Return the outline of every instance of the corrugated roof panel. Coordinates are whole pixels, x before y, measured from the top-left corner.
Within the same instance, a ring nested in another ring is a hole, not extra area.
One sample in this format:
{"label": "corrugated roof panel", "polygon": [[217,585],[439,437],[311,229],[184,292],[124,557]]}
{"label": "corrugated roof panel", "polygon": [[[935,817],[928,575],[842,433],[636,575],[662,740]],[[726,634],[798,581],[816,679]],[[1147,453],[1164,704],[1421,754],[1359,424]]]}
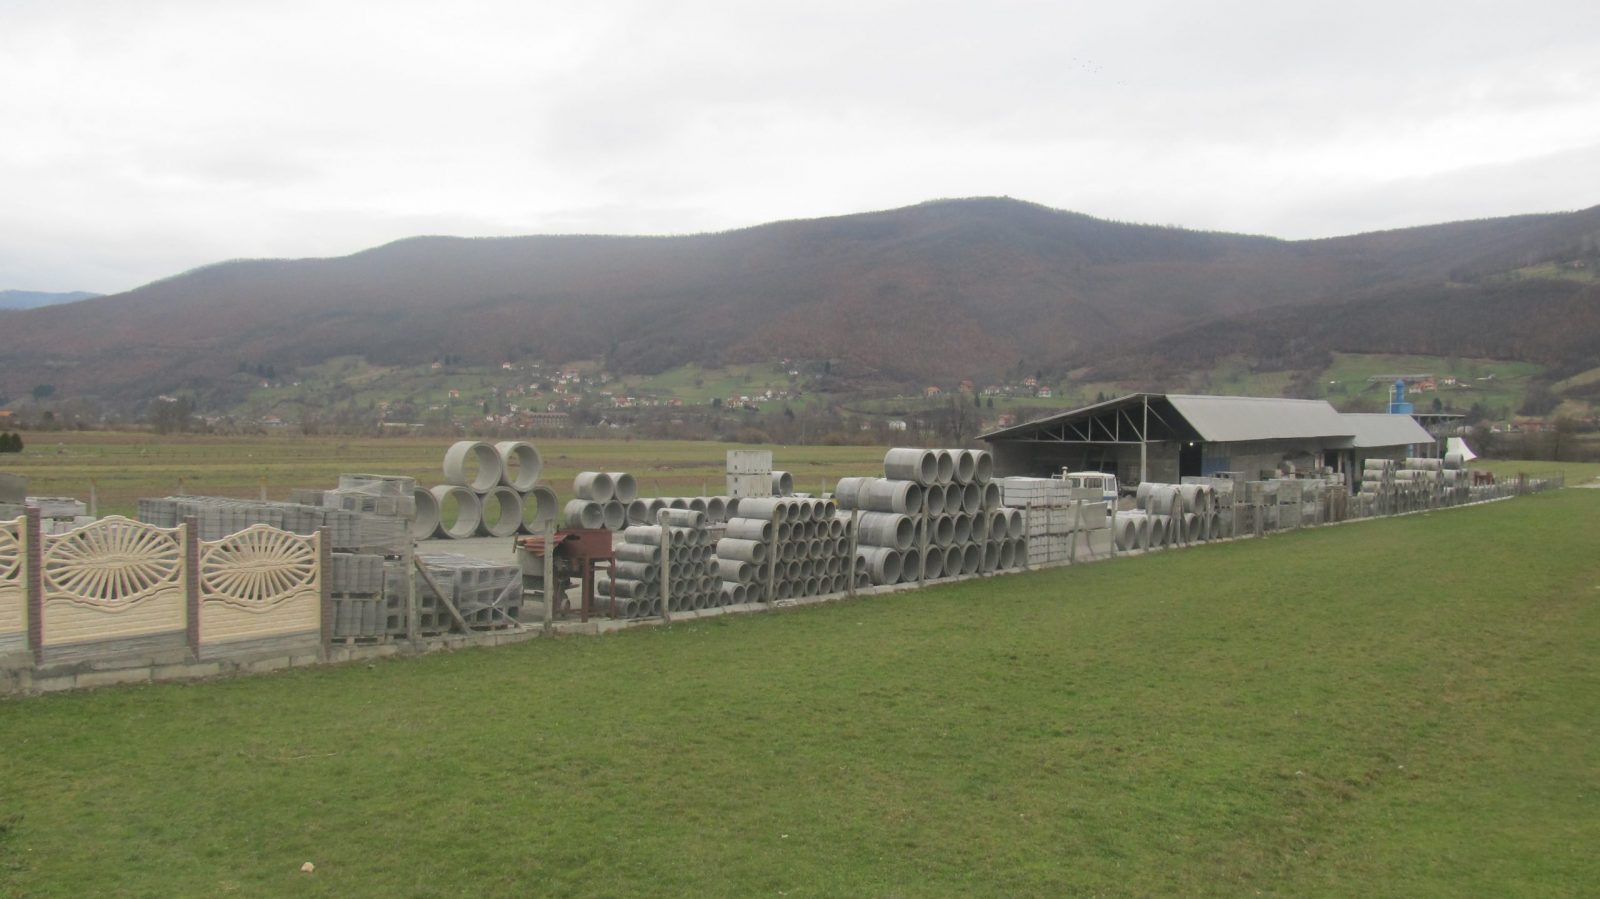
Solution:
{"label": "corrugated roof panel", "polygon": [[1341,417],[1351,424],[1354,430],[1353,446],[1361,448],[1402,446],[1433,443],[1434,439],[1412,416],[1401,414],[1377,413],[1343,413]]}
{"label": "corrugated roof panel", "polygon": [[1327,401],[1276,398],[1186,395],[1168,394],[1167,399],[1207,442],[1230,442],[1281,439],[1348,437],[1354,433],[1352,426]]}

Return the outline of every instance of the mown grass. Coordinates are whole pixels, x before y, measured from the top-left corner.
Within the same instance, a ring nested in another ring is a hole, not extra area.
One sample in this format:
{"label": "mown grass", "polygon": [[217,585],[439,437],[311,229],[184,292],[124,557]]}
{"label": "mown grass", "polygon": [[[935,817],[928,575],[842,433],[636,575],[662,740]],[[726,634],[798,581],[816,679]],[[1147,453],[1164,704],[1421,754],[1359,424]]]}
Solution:
{"label": "mown grass", "polygon": [[589,895],[796,896],[1321,895],[1582,896],[1600,882],[1600,744],[1600,491],[1571,490],[1499,503],[797,610],[633,632],[201,684],[119,689],[0,702],[0,885],[14,895]]}
{"label": "mown grass", "polygon": [[[133,515],[138,498],[168,495],[182,489],[191,494],[258,497],[264,479],[270,499],[284,499],[293,487],[332,488],[340,473],[372,472],[415,477],[421,487],[442,483],[442,459],[452,440],[443,438],[251,437],[169,436],[128,432],[35,432],[27,434],[24,453],[5,457],[4,470],[28,477],[31,494],[88,497],[91,479],[95,482],[101,514]],[[544,460],[544,479],[564,499],[571,497],[573,475],[582,470],[630,471],[638,478],[642,495],[692,495],[725,493],[726,452],[731,449],[765,449],[773,451],[775,467],[791,471],[801,492],[830,488],[840,476],[881,471],[884,447],[752,446],[705,441],[582,440],[534,438]]]}

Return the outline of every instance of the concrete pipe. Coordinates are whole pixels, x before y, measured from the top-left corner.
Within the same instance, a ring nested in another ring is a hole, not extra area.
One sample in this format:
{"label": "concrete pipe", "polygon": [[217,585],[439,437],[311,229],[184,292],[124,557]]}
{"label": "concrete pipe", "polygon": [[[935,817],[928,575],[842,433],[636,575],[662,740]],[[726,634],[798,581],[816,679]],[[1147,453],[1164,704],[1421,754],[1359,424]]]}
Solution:
{"label": "concrete pipe", "polygon": [[976,461],[972,454],[972,451],[960,449],[942,451],[951,454],[953,466],[953,472],[952,479],[955,484],[965,485],[971,483],[975,474]]}
{"label": "concrete pipe", "polygon": [[725,518],[728,519],[739,517],[739,505],[742,498],[736,497],[725,497]]}
{"label": "concrete pipe", "polygon": [[749,562],[728,558],[719,558],[717,562],[717,573],[721,581],[747,585],[753,583],[757,576],[757,566]]}
{"label": "concrete pipe", "polygon": [[805,579],[803,582],[803,592],[799,595],[804,596],[817,596],[822,594],[821,579],[813,576]]}
{"label": "concrete pipe", "polygon": [[688,499],[683,497],[673,497],[664,499],[664,508],[688,510],[689,506]]}
{"label": "concrete pipe", "polygon": [[840,510],[836,501],[832,499],[818,499],[817,518],[820,521],[831,520],[838,516]]}
{"label": "concrete pipe", "polygon": [[1008,511],[1007,532],[1008,539],[1024,539],[1028,537],[1028,525],[1024,511],[1020,509],[1012,509]]}
{"label": "concrete pipe", "polygon": [[861,515],[857,539],[860,544],[865,545],[891,548],[902,551],[911,548],[914,536],[914,527],[910,518],[906,515],[894,513],[874,513],[868,512]]}
{"label": "concrete pipe", "polygon": [[481,501],[478,494],[466,486],[456,485],[440,485],[431,489],[439,514],[440,521],[435,535],[441,538],[465,539],[473,536],[477,531],[481,518]]}
{"label": "concrete pipe", "polygon": [[[913,548],[902,552],[901,573],[901,582],[913,582],[922,579],[922,555],[919,549]],[[858,563],[860,562],[858,553]]]}
{"label": "concrete pipe", "polygon": [[1018,541],[1008,539],[1000,542],[999,547],[999,569],[1006,570],[1017,566],[1016,550]]}
{"label": "concrete pipe", "polygon": [[634,476],[626,472],[606,472],[605,474],[610,480],[612,487],[612,494],[610,498],[615,499],[625,504],[630,503],[638,497],[638,491],[637,482]]}
{"label": "concrete pipe", "polygon": [[476,535],[487,537],[509,537],[515,535],[523,526],[523,496],[509,486],[499,485],[484,493],[480,499],[480,522]]}
{"label": "concrete pipe", "polygon": [[411,534],[414,539],[425,540],[433,537],[440,524],[440,509],[438,500],[430,490],[415,486],[413,494],[416,513],[411,523]]}
{"label": "concrete pipe", "polygon": [[618,531],[625,529],[628,525],[627,516],[627,506],[621,501],[614,499],[603,504],[602,509],[604,527],[609,530]]}
{"label": "concrete pipe", "polygon": [[1001,548],[1003,541],[991,540],[983,543],[983,569],[991,571],[996,570],[1002,567],[1000,563],[1001,559]]}
{"label": "concrete pipe", "polygon": [[561,517],[562,509],[556,494],[551,488],[544,486],[537,486],[523,496],[523,532],[531,534],[542,533],[546,523],[556,523]]}
{"label": "concrete pipe", "polygon": [[982,510],[984,497],[984,487],[974,482],[969,482],[962,487],[960,495],[961,505],[961,511],[970,514],[974,514]]}
{"label": "concrete pipe", "polygon": [[945,557],[943,574],[947,577],[954,577],[961,574],[965,556],[965,547],[952,545],[944,548]]}
{"label": "concrete pipe", "polygon": [[954,483],[955,467],[955,454],[948,450],[934,450],[938,466],[937,471],[936,482],[947,485]]}
{"label": "concrete pipe", "polygon": [[726,498],[719,496],[706,497],[706,505],[705,514],[708,523],[719,523],[727,520],[727,509]]}
{"label": "concrete pipe", "polygon": [[1152,492],[1156,485],[1151,482],[1142,482],[1137,485],[1135,495],[1135,505],[1138,510],[1149,511],[1149,500]]}
{"label": "concrete pipe", "polygon": [[849,540],[844,537],[831,538],[831,554],[836,557],[844,557],[848,552]]}
{"label": "concrete pipe", "polygon": [[720,559],[730,559],[758,564],[766,563],[767,557],[767,545],[762,542],[727,537],[717,540],[716,549],[716,556]]}
{"label": "concrete pipe", "polygon": [[1165,516],[1149,515],[1146,520],[1148,524],[1148,528],[1146,536],[1146,545],[1150,548],[1160,548],[1166,544],[1168,531],[1169,519]]}
{"label": "concrete pipe", "polygon": [[1182,528],[1182,542],[1187,545],[1199,542],[1202,528],[1199,515],[1191,512],[1181,513],[1180,519]]}
{"label": "concrete pipe", "polygon": [[945,506],[945,497],[947,490],[946,485],[935,483],[924,488],[924,501],[923,505],[925,513],[930,516],[943,514]]}
{"label": "concrete pipe", "polygon": [[1182,511],[1186,513],[1198,513],[1205,508],[1206,502],[1202,485],[1192,484],[1179,484],[1178,487]]}
{"label": "concrete pipe", "polygon": [[794,492],[793,476],[788,471],[772,471],[771,476],[771,488],[773,495],[782,497],[791,496]]}
{"label": "concrete pipe", "polygon": [[1003,506],[1002,491],[998,483],[989,482],[982,484],[983,493],[982,508],[986,510],[998,509]]}
{"label": "concrete pipe", "polygon": [[636,579],[624,578],[619,576],[603,582],[608,588],[604,595],[621,597],[642,598],[646,597],[654,590],[658,595],[659,589],[657,585]]}
{"label": "concrete pipe", "polygon": [[801,560],[797,558],[785,563],[783,570],[787,580],[794,581],[803,577],[803,572],[804,568]]}
{"label": "concrete pipe", "polygon": [[833,492],[834,498],[839,508],[849,510],[857,508],[857,498],[858,494],[869,478],[855,477],[845,477],[838,481]]}
{"label": "concrete pipe", "polygon": [[974,462],[974,471],[973,480],[981,485],[987,485],[991,483],[994,472],[993,458],[990,452],[983,450],[967,450],[966,452],[973,454]]}
{"label": "concrete pipe", "polygon": [[648,501],[636,499],[626,504],[626,518],[629,525],[649,524],[652,520],[650,514]]}
{"label": "concrete pipe", "polygon": [[953,524],[953,533],[952,542],[956,544],[966,544],[972,542],[973,532],[973,519],[968,515],[963,513],[949,517]]}
{"label": "concrete pipe", "polygon": [[1457,471],[1463,469],[1466,461],[1463,453],[1455,452],[1445,454],[1443,458],[1443,468],[1450,471]]}
{"label": "concrete pipe", "polygon": [[785,501],[779,498],[771,497],[746,497],[740,499],[738,506],[738,513],[741,518],[782,522],[787,519],[787,511]]}
{"label": "concrete pipe", "polygon": [[624,543],[615,547],[614,552],[619,561],[627,561],[659,565],[661,560],[661,548],[657,545],[653,545],[638,543]]}
{"label": "concrete pipe", "polygon": [[915,448],[892,448],[886,454],[884,460],[884,470],[887,479],[894,480],[912,481],[922,486],[927,486],[937,481],[939,471],[937,454],[930,450]]}
{"label": "concrete pipe", "polygon": [[467,487],[480,494],[501,483],[502,473],[500,457],[494,447],[487,443],[476,441],[458,441],[448,449],[443,462],[443,474],[447,485]]}
{"label": "concrete pipe", "polygon": [[1117,513],[1113,520],[1113,536],[1117,548],[1122,551],[1126,551],[1137,548],[1139,537],[1138,521],[1124,513]]}
{"label": "concrete pipe", "polygon": [[835,539],[846,538],[852,521],[852,517],[837,515],[827,522],[828,532],[828,536]]}
{"label": "concrete pipe", "polygon": [[728,522],[724,532],[725,537],[759,541],[765,543],[772,540],[774,526],[773,522],[740,517],[732,519]]}
{"label": "concrete pipe", "polygon": [[857,507],[867,511],[906,514],[914,514],[921,510],[923,498],[923,488],[913,481],[903,480],[873,480],[861,495],[861,504]]}
{"label": "concrete pipe", "polygon": [[858,550],[858,556],[866,561],[868,573],[874,584],[894,584],[900,581],[904,559],[901,551],[886,547],[864,547]]}
{"label": "concrete pipe", "polygon": [[942,549],[930,546],[923,558],[922,579],[927,580],[937,579],[943,575],[945,555]]}
{"label": "concrete pipe", "polygon": [[953,515],[962,511],[964,486],[952,483],[945,486],[945,500],[943,513],[947,515]]}
{"label": "concrete pipe", "polygon": [[586,500],[599,503],[605,503],[615,498],[615,487],[610,475],[604,472],[587,471],[578,473],[574,480],[574,494],[577,499]]}
{"label": "concrete pipe", "polygon": [[493,444],[501,464],[501,484],[524,494],[530,492],[538,482],[542,469],[542,459],[538,451],[531,444],[521,441],[503,441]]}
{"label": "concrete pipe", "polygon": [[704,516],[707,509],[707,502],[705,497],[691,497],[686,499],[685,509],[689,511],[697,512]]}
{"label": "concrete pipe", "polygon": [[949,546],[954,540],[955,527],[953,517],[946,515],[940,515],[929,520],[929,539],[932,544],[938,546]]}
{"label": "concrete pipe", "polygon": [[1167,516],[1182,514],[1182,501],[1181,496],[1176,486],[1165,484],[1152,485],[1152,489],[1149,495],[1149,509],[1153,514]]}
{"label": "concrete pipe", "polygon": [[983,565],[984,557],[984,548],[976,544],[969,543],[961,548],[962,556],[960,566],[960,574],[967,575],[977,573]]}
{"label": "concrete pipe", "polygon": [[635,562],[626,562],[618,560],[616,567],[616,577],[626,579],[634,580],[649,584],[659,583],[660,577],[660,566],[652,564]]}
{"label": "concrete pipe", "polygon": [[564,507],[562,519],[564,527],[578,529],[599,529],[605,526],[605,513],[603,504],[587,500],[577,499],[568,502]]}
{"label": "concrete pipe", "polygon": [[723,583],[720,587],[719,596],[721,605],[725,606],[743,604],[747,601],[745,586],[737,583]]}
{"label": "concrete pipe", "polygon": [[658,519],[673,527],[680,527],[698,530],[704,528],[706,523],[706,516],[704,511],[667,509],[661,512]]}
{"label": "concrete pipe", "polygon": [[823,569],[814,558],[807,558],[800,559],[799,566],[799,574],[802,579],[809,578],[819,575]]}

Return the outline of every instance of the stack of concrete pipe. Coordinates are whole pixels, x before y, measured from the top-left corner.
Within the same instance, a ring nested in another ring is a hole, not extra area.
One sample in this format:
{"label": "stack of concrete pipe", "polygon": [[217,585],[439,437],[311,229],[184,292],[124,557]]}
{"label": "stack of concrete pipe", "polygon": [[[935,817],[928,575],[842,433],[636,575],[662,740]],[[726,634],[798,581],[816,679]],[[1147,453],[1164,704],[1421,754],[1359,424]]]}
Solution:
{"label": "stack of concrete pipe", "polygon": [[863,579],[850,552],[851,516],[840,513],[834,500],[787,496],[741,498],[736,515],[728,520],[722,539],[716,542],[716,556],[724,598],[731,603],[783,600],[840,593],[848,589],[851,578]]}
{"label": "stack of concrete pipe", "polygon": [[621,533],[622,541],[614,547],[618,565],[612,576],[599,579],[596,592],[609,603],[615,618],[637,618],[661,615],[664,601],[669,612],[694,611],[732,603],[736,598],[726,594],[718,577],[720,566],[715,556],[711,530],[703,512],[684,509],[670,509],[660,514],[661,524],[639,524],[626,527]]}
{"label": "stack of concrete pipe", "polygon": [[737,498],[726,496],[698,496],[694,497],[657,497],[636,499],[628,504],[627,511],[629,525],[654,523],[660,511],[664,509],[689,510],[702,513],[708,525],[724,524],[737,504]]}
{"label": "stack of concrete pipe", "polygon": [[[536,533],[557,516],[557,496],[551,488],[538,484],[543,462],[537,449],[524,441],[505,441],[494,444],[478,441],[459,441],[449,448],[442,463],[445,483],[427,490],[415,490],[416,512],[412,534],[418,538],[462,539],[476,536],[509,537],[519,533]],[[457,515],[453,522],[442,521],[441,511],[448,500],[456,501]],[[485,513],[491,503],[500,514],[486,517]]]}
{"label": "stack of concrete pipe", "polygon": [[987,451],[910,448],[891,448],[885,456],[883,478],[843,478],[833,493],[842,510],[859,513],[857,560],[864,566],[871,583],[880,585],[933,579],[1020,567],[1026,560],[1026,531],[1021,510],[1003,507],[999,486],[992,481],[993,463]]}
{"label": "stack of concrete pipe", "polygon": [[624,530],[631,521],[647,521],[648,503],[639,499],[636,479],[627,472],[584,471],[577,474],[574,480],[574,499],[568,502],[562,510],[561,525],[569,529],[604,529],[616,532]]}

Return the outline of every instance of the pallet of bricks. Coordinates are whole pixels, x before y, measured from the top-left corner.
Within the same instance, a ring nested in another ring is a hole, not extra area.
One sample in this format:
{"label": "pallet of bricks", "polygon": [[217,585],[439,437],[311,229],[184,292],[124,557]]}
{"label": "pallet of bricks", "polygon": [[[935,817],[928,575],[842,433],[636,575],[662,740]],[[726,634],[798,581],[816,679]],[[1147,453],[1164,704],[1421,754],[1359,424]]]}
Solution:
{"label": "pallet of bricks", "polygon": [[1107,503],[1099,488],[1075,488],[1058,478],[1007,477],[999,479],[1004,505],[1022,509],[1028,532],[1028,561],[1030,565],[1045,565],[1108,556],[1111,551],[1112,536]]}
{"label": "pallet of bricks", "polygon": [[334,618],[333,638],[348,642],[370,642],[407,635],[406,591],[394,587],[407,569],[417,507],[415,479],[407,477],[370,474],[340,474],[337,487],[330,490],[294,489],[289,498],[303,505],[320,507],[330,520],[355,515],[352,535],[334,539],[330,585]]}
{"label": "pallet of bricks", "polygon": [[[426,579],[420,572],[412,571],[417,599],[419,632],[424,635],[445,633],[453,630],[454,620],[443,600],[448,599],[463,618],[467,627],[474,630],[519,628],[523,597],[522,571],[518,565],[474,558],[452,553],[421,553],[416,558],[428,572]],[[404,591],[404,580],[397,576],[391,579],[388,589],[390,595]]]}
{"label": "pallet of bricks", "polygon": [[884,478],[841,478],[833,494],[841,509],[859,514],[857,567],[874,586],[1013,569],[1026,564],[1028,539],[1022,510],[1005,506],[1000,485],[992,479],[993,463],[988,452],[962,449],[901,448],[890,449],[884,459]]}

